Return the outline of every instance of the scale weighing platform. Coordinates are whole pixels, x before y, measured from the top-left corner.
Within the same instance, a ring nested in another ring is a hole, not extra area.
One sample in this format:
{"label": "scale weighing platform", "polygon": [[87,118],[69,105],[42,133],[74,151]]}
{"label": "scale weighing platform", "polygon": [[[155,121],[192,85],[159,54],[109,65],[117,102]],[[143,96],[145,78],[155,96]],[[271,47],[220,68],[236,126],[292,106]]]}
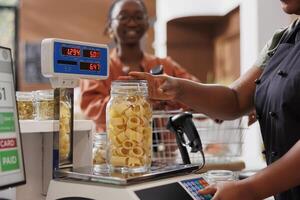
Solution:
{"label": "scale weighing platform", "polygon": [[85,167],[76,169],[69,171],[60,170],[56,171],[56,175],[60,177],[50,182],[50,184],[47,196],[47,200],[62,199],[68,199],[87,200],[94,199],[105,200],[109,199],[112,200],[118,199],[127,200],[170,200],[191,200],[195,199],[200,200],[208,200],[212,198],[211,195],[200,195],[196,192],[208,185],[208,184],[201,174],[193,174],[192,172],[198,169],[199,165],[177,165],[157,167],[153,167],[149,172],[142,174],[127,174],[114,172],[110,172],[108,168],[105,165],[97,167]]}
{"label": "scale weighing platform", "polygon": [[[56,199],[73,200],[95,199],[104,200],[128,200],[135,199],[148,200],[152,199],[159,200],[187,200],[191,199],[207,200],[211,199],[211,195],[203,196],[198,195],[196,191],[208,185],[201,175],[189,174],[199,169],[199,166],[190,164],[184,165],[179,165],[152,167],[149,172],[141,174],[128,174],[112,172],[105,166],[93,168],[94,167],[85,167],[76,169],[72,168],[73,164],[72,157],[72,147],[70,150],[71,156],[68,156],[68,171],[64,166],[59,153],[61,149],[57,148],[60,140],[55,140],[53,148],[53,158],[53,174],[55,179],[51,180],[47,195],[47,200],[58,200]],[[64,88],[68,90],[77,87],[80,78],[97,79],[106,79],[109,75],[108,49],[106,45],[51,38],[43,40],[41,45],[42,69],[43,76],[50,78],[52,87],[58,89]],[[69,133],[70,137],[68,146],[72,146],[72,131]]]}

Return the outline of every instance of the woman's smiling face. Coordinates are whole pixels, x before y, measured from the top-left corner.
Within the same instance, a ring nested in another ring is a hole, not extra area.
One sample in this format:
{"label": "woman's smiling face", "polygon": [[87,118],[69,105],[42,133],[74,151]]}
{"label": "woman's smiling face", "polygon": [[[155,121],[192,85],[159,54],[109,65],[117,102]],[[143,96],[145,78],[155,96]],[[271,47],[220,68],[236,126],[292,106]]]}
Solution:
{"label": "woman's smiling face", "polygon": [[124,0],[126,1],[121,1],[116,4],[113,9],[111,15],[111,24],[110,29],[118,43],[129,44],[135,44],[139,43],[141,39],[147,30],[149,25],[148,24],[148,17],[144,7],[143,7],[139,1],[135,0]]}

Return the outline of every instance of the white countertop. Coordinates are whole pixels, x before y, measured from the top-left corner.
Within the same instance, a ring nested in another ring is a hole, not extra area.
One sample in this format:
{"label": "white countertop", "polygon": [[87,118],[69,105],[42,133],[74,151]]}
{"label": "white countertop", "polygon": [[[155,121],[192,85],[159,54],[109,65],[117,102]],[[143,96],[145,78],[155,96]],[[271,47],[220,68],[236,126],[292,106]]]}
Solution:
{"label": "white countertop", "polygon": [[[58,131],[59,125],[58,120],[40,120],[42,121],[34,120],[19,120],[20,124],[20,130],[22,134],[31,133],[40,133],[53,132]],[[92,130],[93,126],[93,122],[90,120],[75,120],[74,123],[74,130],[77,131],[88,131]]]}

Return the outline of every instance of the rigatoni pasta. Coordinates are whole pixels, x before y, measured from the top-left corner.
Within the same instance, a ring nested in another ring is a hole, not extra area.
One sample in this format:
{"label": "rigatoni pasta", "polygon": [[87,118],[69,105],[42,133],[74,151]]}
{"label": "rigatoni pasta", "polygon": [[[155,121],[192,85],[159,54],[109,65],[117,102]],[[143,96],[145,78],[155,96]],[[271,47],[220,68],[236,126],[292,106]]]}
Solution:
{"label": "rigatoni pasta", "polygon": [[109,145],[108,152],[108,160],[109,164],[112,168],[121,169],[127,168],[132,169],[144,167],[149,167],[151,163],[152,143],[152,108],[144,93],[139,93],[134,90],[126,91],[126,95],[118,95],[111,99],[107,107],[107,123],[108,145]]}

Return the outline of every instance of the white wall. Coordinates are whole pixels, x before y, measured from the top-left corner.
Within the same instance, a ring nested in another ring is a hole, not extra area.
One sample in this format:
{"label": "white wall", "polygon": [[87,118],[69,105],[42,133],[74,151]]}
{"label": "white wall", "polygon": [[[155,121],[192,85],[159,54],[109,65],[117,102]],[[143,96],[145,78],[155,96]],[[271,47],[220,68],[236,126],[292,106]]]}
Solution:
{"label": "white wall", "polygon": [[260,49],[263,48],[263,44],[268,40],[269,40],[275,30],[285,27],[286,25],[290,23],[291,19],[291,17],[284,13],[281,8],[280,5],[280,1],[269,0],[265,0],[261,1],[262,0],[258,1],[258,19],[259,17],[258,26],[259,39],[258,44]]}
{"label": "white wall", "polygon": [[[155,25],[155,39],[154,46],[156,55],[162,57],[166,56],[166,26],[168,21],[179,17],[190,16],[194,16],[225,15],[235,7],[240,6],[240,25],[241,69],[241,74],[250,69],[258,56],[260,51],[276,29],[286,26],[290,21],[290,17],[281,10],[279,1],[269,0],[183,0],[157,0],[157,21]],[[250,127],[245,136],[244,153],[244,157],[247,169],[261,168],[265,166],[261,154],[262,145],[258,122]]]}
{"label": "white wall", "polygon": [[281,10],[279,1],[269,0],[265,0],[261,1],[257,0],[183,0],[157,0],[157,21],[155,24],[155,37],[154,46],[156,55],[163,57],[166,56],[166,28],[167,22],[178,17],[193,16],[207,16],[211,15],[220,16],[225,15],[235,7],[240,6],[241,46],[241,72],[243,73],[250,67],[251,67],[257,57],[260,50],[268,39],[276,29],[286,26],[290,21],[290,17]]}

